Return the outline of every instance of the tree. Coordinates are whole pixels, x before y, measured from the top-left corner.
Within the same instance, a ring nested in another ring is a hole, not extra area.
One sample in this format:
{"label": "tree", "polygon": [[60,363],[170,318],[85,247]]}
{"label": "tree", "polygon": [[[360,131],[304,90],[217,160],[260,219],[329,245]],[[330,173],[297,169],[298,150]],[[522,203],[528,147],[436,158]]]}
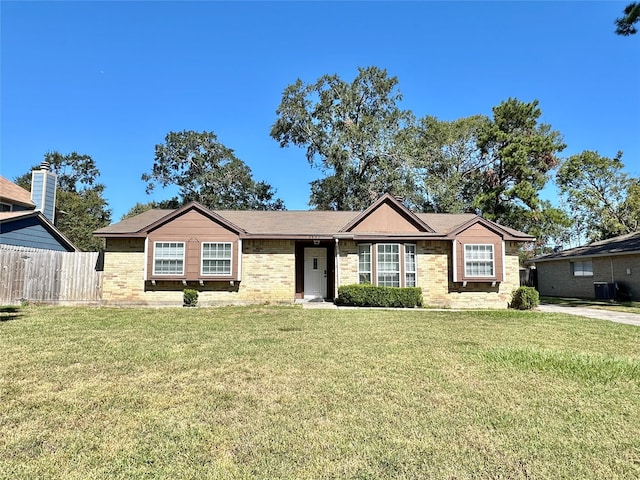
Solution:
{"label": "tree", "polygon": [[[51,169],[58,176],[56,199],[56,226],[69,240],[82,250],[87,251],[96,251],[104,248],[104,239],[93,237],[93,231],[110,224],[111,214],[107,202],[103,197],[105,186],[97,181],[101,173],[90,155],[81,155],[76,152],[64,155],[58,152],[47,152],[44,156],[44,161],[48,162]],[[31,186],[31,171],[19,177],[14,182],[28,190]],[[38,164],[31,169],[39,169]]]}
{"label": "tree", "polygon": [[273,210],[284,210],[283,200],[274,197],[275,193],[267,183],[253,181],[251,169],[247,165],[235,156],[233,151],[220,143],[213,132],[182,131],[177,133],[171,132],[165,136],[165,143],[156,145],[155,150],[155,161],[151,172],[142,175],[142,180],[147,182],[146,193],[151,193],[157,184],[163,187],[174,184],[179,190],[179,196],[171,200],[178,205],[183,205],[191,201],[197,201],[212,209]]}
{"label": "tree", "polygon": [[152,209],[168,209],[173,210],[179,208],[180,204],[178,200],[174,198],[169,200],[161,201],[151,201],[146,203],[142,203],[138,202],[126,213],[121,216],[121,220],[133,217],[140,214]]}
{"label": "tree", "polygon": [[609,238],[638,230],[640,226],[640,179],[632,178],[623,172],[624,166],[621,160],[622,152],[618,153],[613,159],[599,155],[596,151],[585,151],[579,154],[571,156],[562,164],[556,176],[556,181],[569,212],[574,221],[578,235],[592,241]]}
{"label": "tree", "polygon": [[480,169],[483,161],[477,146],[477,136],[479,131],[488,121],[487,117],[479,115],[452,121],[441,121],[431,116],[424,117],[414,129],[413,138],[408,142],[414,145],[413,154],[420,180],[422,200],[418,202],[422,211],[457,213],[472,211],[479,181]]}
{"label": "tree", "polygon": [[[549,179],[549,172],[560,163],[557,154],[565,148],[560,133],[551,129],[550,125],[537,123],[542,113],[537,100],[527,103],[510,98],[493,109],[493,119],[483,125],[478,134],[478,145],[483,163],[478,167],[482,173],[478,193],[475,198],[475,207],[487,218],[524,231],[536,236],[540,244],[546,243],[549,233],[542,230],[541,226],[547,224],[546,217],[551,217],[560,222],[564,216],[560,210],[554,208],[547,202],[542,202],[539,195]],[[569,222],[566,217],[563,222],[567,227]]]}
{"label": "tree", "polygon": [[319,168],[326,176],[311,183],[310,205],[319,209],[340,210],[356,210],[365,208],[381,195],[387,193],[409,197],[415,192],[412,175],[413,171],[410,158],[396,143],[402,129],[412,121],[410,112],[402,110],[397,106],[401,100],[396,77],[389,77],[386,71],[376,67],[358,68],[359,73],[351,83],[345,82],[336,75],[323,75],[315,83],[305,84],[299,79],[284,90],[281,103],[276,112],[278,117],[269,134],[283,147],[291,145],[305,148],[307,160],[311,166]]}
{"label": "tree", "polygon": [[615,33],[624,36],[629,36],[637,33],[637,28],[635,25],[640,19],[640,2],[632,2],[625,7],[624,12],[624,16],[615,20],[616,28]]}

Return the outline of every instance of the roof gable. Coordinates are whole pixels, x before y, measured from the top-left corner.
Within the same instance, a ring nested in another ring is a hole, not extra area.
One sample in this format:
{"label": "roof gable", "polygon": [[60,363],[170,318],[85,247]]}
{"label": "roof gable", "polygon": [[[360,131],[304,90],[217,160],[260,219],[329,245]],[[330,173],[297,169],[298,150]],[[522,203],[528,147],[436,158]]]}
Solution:
{"label": "roof gable", "polygon": [[535,237],[501,225],[483,218],[475,214],[473,217],[448,232],[448,237],[457,237],[470,228],[479,225],[494,233],[499,236],[504,240],[523,241],[533,241]]}
{"label": "roof gable", "polygon": [[237,234],[246,233],[243,229],[232,223],[218,214],[210,210],[198,202],[191,202],[171,212],[155,221],[138,232],[143,233],[149,233],[174,220],[192,211],[196,211],[205,217],[227,229]]}
{"label": "roof gable", "polygon": [[10,231],[14,228],[20,229],[27,225],[23,222],[31,220],[49,234],[53,240],[54,240],[67,251],[80,251],[77,247],[61,232],[39,211],[23,211],[21,212],[4,212],[0,213],[0,233],[6,233]]}
{"label": "roof gable", "polygon": [[435,233],[435,231],[406,207],[397,199],[389,194],[386,194],[381,197],[368,208],[340,229],[340,232],[395,233]]}

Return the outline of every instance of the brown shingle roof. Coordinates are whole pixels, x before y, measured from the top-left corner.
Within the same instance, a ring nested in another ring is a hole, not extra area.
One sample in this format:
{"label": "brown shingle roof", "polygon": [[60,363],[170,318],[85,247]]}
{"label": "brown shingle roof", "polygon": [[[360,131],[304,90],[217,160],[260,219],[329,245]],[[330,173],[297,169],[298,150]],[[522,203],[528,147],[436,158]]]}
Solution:
{"label": "brown shingle roof", "polygon": [[30,192],[10,181],[4,177],[0,176],[0,199],[6,203],[15,204],[35,209],[35,205],[31,200],[31,196]]}
{"label": "brown shingle roof", "polygon": [[[359,216],[363,212],[343,211],[291,211],[215,210],[215,214],[244,231],[248,236],[297,238],[304,237],[331,237],[337,234],[347,225]],[[100,229],[93,233],[98,236],[144,236],[151,226],[156,225],[165,217],[170,217],[176,210],[153,209],[136,216]],[[420,220],[428,225],[435,233],[410,233],[415,236],[434,237],[442,237],[478,217],[473,214],[428,214],[416,214]],[[510,235],[525,240],[533,238],[521,232],[499,226]],[[360,238],[370,235],[381,235],[374,232],[357,232]],[[206,210],[202,205],[194,204],[198,208]]]}
{"label": "brown shingle roof", "polygon": [[439,233],[447,234],[459,226],[477,217],[472,213],[454,214],[430,213],[418,213],[417,216],[434,230]]}

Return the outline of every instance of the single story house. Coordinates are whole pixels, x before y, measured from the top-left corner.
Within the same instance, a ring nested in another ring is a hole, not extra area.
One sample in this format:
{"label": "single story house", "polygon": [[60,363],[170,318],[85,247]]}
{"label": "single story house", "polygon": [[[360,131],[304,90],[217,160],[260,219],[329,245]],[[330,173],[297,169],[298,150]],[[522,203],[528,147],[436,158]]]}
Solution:
{"label": "single story house", "polygon": [[32,188],[31,193],[5,178],[0,176],[0,245],[6,245],[14,247],[22,247],[69,252],[78,251],[77,247],[58,230],[54,223],[55,219],[55,195],[57,178],[49,169],[49,165],[43,163],[41,168],[32,172]]}
{"label": "single story house", "polygon": [[541,295],[566,297],[629,300],[640,301],[640,231],[570,249],[558,251],[531,259],[527,263],[534,263],[537,271],[538,289]]}
{"label": "single story house", "polygon": [[194,288],[200,291],[199,305],[267,303],[289,303],[308,300],[335,300],[339,286],[360,283],[400,287],[421,286],[425,305],[455,308],[505,308],[519,283],[518,250],[522,243],[534,240],[531,236],[484,219],[474,214],[415,214],[393,196],[386,194],[364,211],[212,211],[195,201],[175,210],[153,209],[98,230],[93,234],[106,239],[103,287],[103,303],[107,305],[181,305],[183,288]]}

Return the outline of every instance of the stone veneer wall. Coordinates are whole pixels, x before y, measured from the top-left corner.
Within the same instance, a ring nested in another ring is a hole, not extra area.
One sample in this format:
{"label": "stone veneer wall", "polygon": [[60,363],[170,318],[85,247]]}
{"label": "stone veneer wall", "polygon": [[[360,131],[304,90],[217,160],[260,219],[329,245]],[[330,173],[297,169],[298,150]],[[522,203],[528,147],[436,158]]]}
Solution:
{"label": "stone veneer wall", "polygon": [[[213,290],[211,285],[199,286],[197,282],[189,282],[188,287],[200,291],[198,302],[201,306],[234,304],[277,303],[292,303],[295,295],[295,259],[294,242],[290,240],[244,240],[243,245],[242,268],[242,281],[232,286],[224,282],[217,282]],[[105,256],[103,290],[103,305],[130,306],[140,305],[159,306],[181,306],[184,286],[179,282],[162,283],[158,281],[156,286],[144,282],[144,239],[126,239],[108,238]]]}
{"label": "stone veneer wall", "polygon": [[[451,283],[452,255],[452,246],[450,241],[417,241],[417,248],[417,284],[422,289],[424,305],[431,307],[464,309],[462,308],[506,308],[511,299],[512,291],[519,287],[519,269],[518,244],[514,242],[505,242],[506,253],[505,257],[506,277],[504,282],[498,283],[493,287],[489,284],[474,284],[468,283],[466,287],[462,287],[462,283]],[[357,246],[356,241],[343,240],[339,241],[339,273],[336,274],[339,279],[339,285],[345,285],[358,283],[358,269]]]}

